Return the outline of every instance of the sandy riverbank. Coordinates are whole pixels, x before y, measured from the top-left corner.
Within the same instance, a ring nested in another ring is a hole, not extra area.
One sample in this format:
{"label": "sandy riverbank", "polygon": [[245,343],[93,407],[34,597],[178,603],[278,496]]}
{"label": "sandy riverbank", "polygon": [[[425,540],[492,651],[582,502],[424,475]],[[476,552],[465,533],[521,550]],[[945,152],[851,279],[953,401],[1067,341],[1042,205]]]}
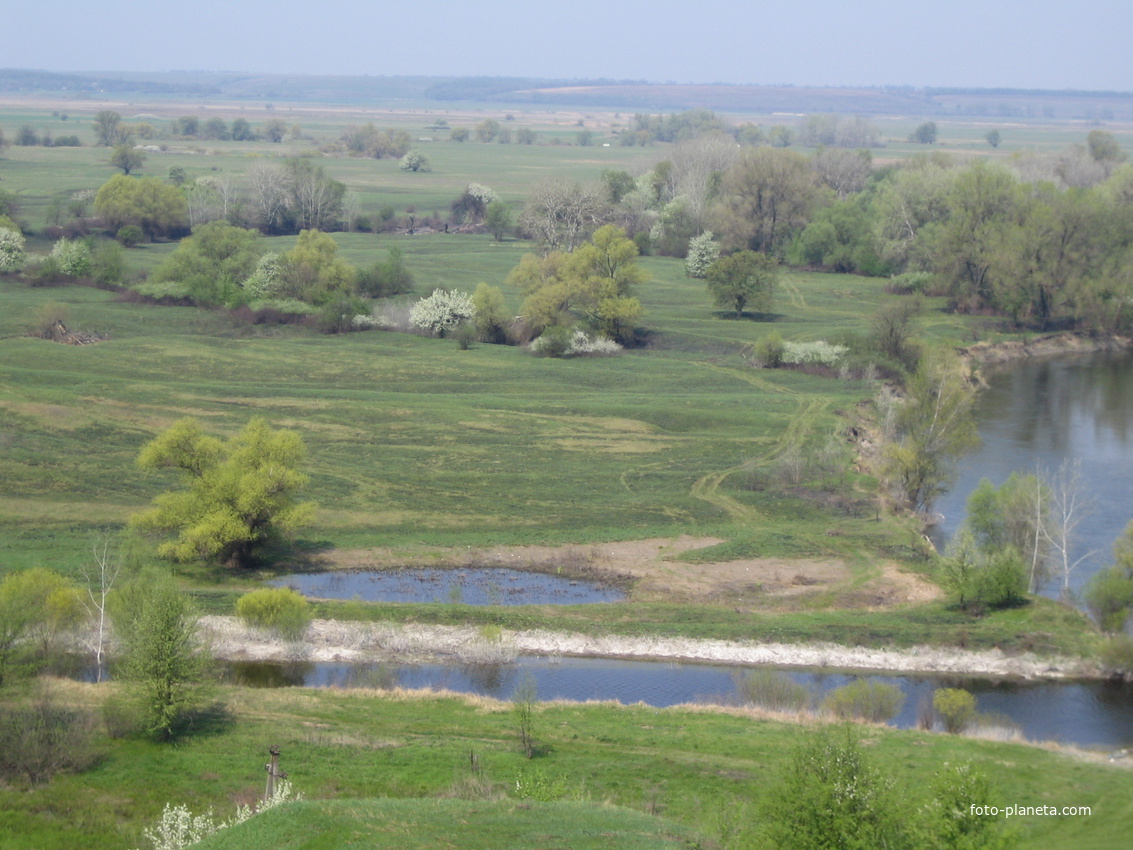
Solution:
{"label": "sandy riverbank", "polygon": [[918,647],[901,650],[887,650],[824,644],[777,644],[653,637],[595,636],[540,630],[502,632],[497,639],[489,639],[478,627],[341,622],[332,620],[314,620],[302,642],[284,642],[247,628],[234,617],[209,616],[201,619],[202,629],[216,656],[228,660],[413,663],[431,661],[454,661],[460,663],[509,663],[519,655],[612,658],[696,662],[720,664],[809,667],[901,673],[946,673],[1034,679],[1099,677],[1097,665],[1073,658],[1044,658],[1027,654],[1008,656],[998,650],[980,651]]}

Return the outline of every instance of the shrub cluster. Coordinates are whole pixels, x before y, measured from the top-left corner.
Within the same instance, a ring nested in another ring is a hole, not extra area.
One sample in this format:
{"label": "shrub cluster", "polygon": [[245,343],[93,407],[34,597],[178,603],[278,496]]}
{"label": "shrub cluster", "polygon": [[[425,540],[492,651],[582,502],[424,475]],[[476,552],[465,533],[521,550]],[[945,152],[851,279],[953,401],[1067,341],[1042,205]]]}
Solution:
{"label": "shrub cluster", "polygon": [[311,621],[310,605],[307,599],[291,588],[262,588],[242,596],[236,603],[236,613],[245,624],[251,627],[267,630],[285,639],[294,640],[302,638]]}

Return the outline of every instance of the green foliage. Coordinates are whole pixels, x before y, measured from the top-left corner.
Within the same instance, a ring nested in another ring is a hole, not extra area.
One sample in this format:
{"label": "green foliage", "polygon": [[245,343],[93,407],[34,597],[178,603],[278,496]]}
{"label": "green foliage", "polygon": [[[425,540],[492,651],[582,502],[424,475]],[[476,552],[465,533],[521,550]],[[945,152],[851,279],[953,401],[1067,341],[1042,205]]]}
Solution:
{"label": "green foliage", "polygon": [[1099,653],[1099,660],[1105,670],[1111,674],[1129,678],[1133,675],[1133,636],[1119,634],[1112,636],[1104,642]]}
{"label": "green foliage", "polygon": [[636,264],[638,249],[621,228],[608,224],[596,231],[592,239],[569,254],[553,252],[542,258],[527,254],[508,277],[508,284],[522,288],[528,294],[521,311],[528,324],[539,330],[555,325],[569,324],[572,312],[584,318],[592,329],[614,340],[623,341],[632,336],[635,324],[642,311],[641,302],[633,294],[635,287],[647,280],[647,273]]}
{"label": "green foliage", "polygon": [[1014,473],[997,489],[988,479],[982,479],[967,500],[965,526],[972,532],[977,549],[986,556],[1012,546],[1028,573],[1028,587],[1033,592],[1037,592],[1048,572],[1050,551],[1047,535],[1050,525],[1050,504],[1051,494],[1048,486],[1036,476]]}
{"label": "green foliage", "polygon": [[138,225],[128,224],[119,228],[117,232],[116,237],[119,243],[126,248],[132,248],[144,240],[145,235],[142,229]]}
{"label": "green foliage", "polygon": [[902,809],[893,781],[885,778],[867,759],[859,744],[847,732],[844,742],[827,733],[811,733],[806,741],[797,746],[790,763],[777,786],[772,789],[761,807],[767,835],[774,846],[783,850],[854,849],[911,847],[907,814]]}
{"label": "green foliage", "polygon": [[141,169],[145,160],[144,152],[137,150],[130,144],[122,144],[114,147],[109,160],[111,165],[122,170],[124,176]]}
{"label": "green foliage", "polygon": [[500,241],[514,228],[514,221],[511,208],[506,202],[497,199],[490,202],[487,207],[485,214],[485,225],[496,241]]}
{"label": "green foliage", "polygon": [[946,731],[952,734],[957,734],[965,730],[976,718],[976,698],[966,690],[957,688],[941,688],[934,691],[932,704],[934,711],[944,725]]}
{"label": "green foliage", "polygon": [[830,690],[822,701],[822,710],[839,719],[846,720],[856,720],[871,723],[886,723],[899,714],[906,697],[898,686],[889,683],[877,682],[867,679],[858,679],[846,685]]}
{"label": "green foliage", "polygon": [[123,247],[116,242],[102,241],[96,247],[91,257],[90,273],[95,282],[100,285],[114,287],[122,284],[125,278],[125,271],[126,267]]}
{"label": "green foliage", "polygon": [[781,335],[775,330],[759,339],[755,344],[753,350],[756,360],[766,368],[778,368],[784,361],[785,343]]}
{"label": "green foliage", "polygon": [[44,784],[59,772],[81,772],[91,766],[97,759],[94,716],[86,709],[61,706],[46,685],[28,704],[0,706],[0,776],[7,781],[22,780],[32,785]]}
{"label": "green foliage", "polygon": [[534,724],[538,703],[537,687],[534,678],[529,672],[525,672],[519,679],[512,696],[512,714],[516,725],[524,755],[529,759],[533,758],[535,751]]}
{"label": "green foliage", "polygon": [[886,448],[887,471],[899,497],[907,506],[921,513],[928,511],[938,495],[946,489],[954,473],[953,462],[978,442],[972,411],[975,399],[975,388],[968,382],[960,364],[954,358],[940,357],[921,366],[907,384],[907,397],[898,410],[896,440]]}
{"label": "green foliage", "polygon": [[300,640],[305,633],[312,619],[310,604],[306,598],[291,588],[262,588],[246,594],[238,599],[236,605],[236,615],[249,626],[270,631],[288,640]]}
{"label": "green foliage", "polygon": [[180,471],[184,487],[158,496],[153,508],[131,518],[131,525],[144,531],[174,531],[177,537],[158,546],[159,554],[176,560],[213,559],[235,566],[249,566],[258,547],[275,534],[290,532],[307,523],[313,514],[314,503],[297,501],[297,494],[307,482],[307,476],[297,471],[307,453],[301,437],[294,431],[272,429],[263,418],[253,418],[240,433],[225,443],[203,433],[197,419],[184,418],[143,448],[137,462],[142,469],[172,468]]}
{"label": "green foliage", "polygon": [[1101,569],[1093,575],[1086,586],[1084,596],[1087,607],[1103,630],[1112,634],[1120,632],[1124,627],[1133,611],[1133,569],[1129,564],[1117,563]]}
{"label": "green foliage", "polygon": [[395,246],[390,248],[386,259],[377,261],[369,268],[358,272],[358,289],[360,294],[373,298],[386,298],[401,294],[412,292],[414,287],[414,277],[405,264],[404,253],[401,248]]}
{"label": "green foliage", "polygon": [[909,141],[914,143],[931,145],[936,143],[938,136],[938,128],[936,123],[932,121],[928,121],[921,124],[909,135]]}
{"label": "green foliage", "polygon": [[481,341],[499,344],[507,341],[507,331],[511,318],[507,310],[504,295],[501,289],[481,282],[472,295],[471,302],[474,309],[474,323],[477,336]]}
{"label": "green foliage", "polygon": [[114,231],[131,224],[138,226],[151,238],[156,235],[167,235],[188,226],[188,205],[184,194],[174,186],[169,185],[154,177],[131,178],[124,175],[115,175],[97,191],[94,202],[95,210],[103,217]]}
{"label": "green foliage", "polygon": [[943,767],[933,779],[928,804],[921,810],[916,830],[916,847],[928,850],[1003,850],[1016,845],[1015,835],[1005,829],[999,815],[991,813],[990,809],[1000,804],[993,798],[991,784],[985,774],[967,762]]}
{"label": "green foliage", "polygon": [[242,300],[241,284],[254,272],[261,254],[258,231],[233,226],[226,221],[220,220],[206,223],[196,228],[192,236],[182,239],[177,249],[167,257],[153,273],[152,278],[155,282],[171,281],[183,284],[195,302],[203,306],[236,305]]}
{"label": "green foliage", "polygon": [[37,662],[45,659],[56,647],[58,640],[64,632],[79,623],[83,615],[83,609],[76,590],[64,577],[43,567],[34,567],[23,571],[10,573],[0,582],[0,686],[14,673],[21,673],[34,668]]}
{"label": "green foliage", "polygon": [[338,254],[338,243],[331,235],[317,230],[302,230],[299,235],[294,247],[282,256],[277,280],[267,290],[275,296],[296,298],[318,305],[323,305],[339,297],[354,295],[357,290],[357,270]]}
{"label": "green foliage", "polygon": [[951,542],[940,566],[940,583],[955,595],[961,608],[979,610],[986,607],[999,608],[1016,604],[1023,599],[1027,586],[1027,574],[1017,550],[1012,546],[987,549],[981,548],[968,528],[961,528]]}
{"label": "green foliage", "polygon": [[205,693],[202,686],[205,660],[197,641],[197,613],[188,596],[177,588],[169,574],[149,567],[139,573],[132,581],[113,593],[110,604],[115,631],[122,643],[122,652],[116,670],[116,676],[126,682],[143,731],[156,739],[169,740],[181,731],[186,718],[202,704]]}

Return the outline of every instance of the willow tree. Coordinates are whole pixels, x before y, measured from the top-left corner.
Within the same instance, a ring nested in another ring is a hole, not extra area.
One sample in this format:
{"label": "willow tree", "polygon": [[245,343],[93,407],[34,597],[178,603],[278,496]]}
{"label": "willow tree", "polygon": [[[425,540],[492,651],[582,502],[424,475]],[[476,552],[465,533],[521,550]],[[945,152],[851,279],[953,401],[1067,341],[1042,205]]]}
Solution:
{"label": "willow tree", "polygon": [[263,418],[252,419],[241,432],[226,442],[203,433],[198,420],[185,417],[142,449],[137,463],[146,470],[175,469],[181,473],[182,487],[159,495],[151,509],[133,517],[130,524],[146,532],[173,532],[174,538],[159,544],[158,553],[177,561],[214,560],[240,568],[251,564],[258,548],[274,536],[293,531],[311,520],[315,505],[296,498],[309,478],[298,470],[307,452],[298,432],[271,428]]}

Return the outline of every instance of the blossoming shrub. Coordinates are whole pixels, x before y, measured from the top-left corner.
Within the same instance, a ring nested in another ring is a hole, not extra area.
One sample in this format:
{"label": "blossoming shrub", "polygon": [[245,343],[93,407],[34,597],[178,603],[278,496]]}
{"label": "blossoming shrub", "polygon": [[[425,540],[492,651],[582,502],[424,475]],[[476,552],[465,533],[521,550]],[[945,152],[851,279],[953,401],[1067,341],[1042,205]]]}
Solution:
{"label": "blossoming shrub", "polygon": [[449,332],[474,318],[475,308],[468,293],[458,290],[450,290],[436,289],[431,295],[416,302],[410,310],[409,319],[412,326],[426,331],[438,337],[443,337]]}
{"label": "blossoming shrub", "polygon": [[782,362],[792,364],[818,364],[833,366],[840,362],[848,351],[847,346],[835,345],[822,340],[810,342],[785,342],[783,346]]}

